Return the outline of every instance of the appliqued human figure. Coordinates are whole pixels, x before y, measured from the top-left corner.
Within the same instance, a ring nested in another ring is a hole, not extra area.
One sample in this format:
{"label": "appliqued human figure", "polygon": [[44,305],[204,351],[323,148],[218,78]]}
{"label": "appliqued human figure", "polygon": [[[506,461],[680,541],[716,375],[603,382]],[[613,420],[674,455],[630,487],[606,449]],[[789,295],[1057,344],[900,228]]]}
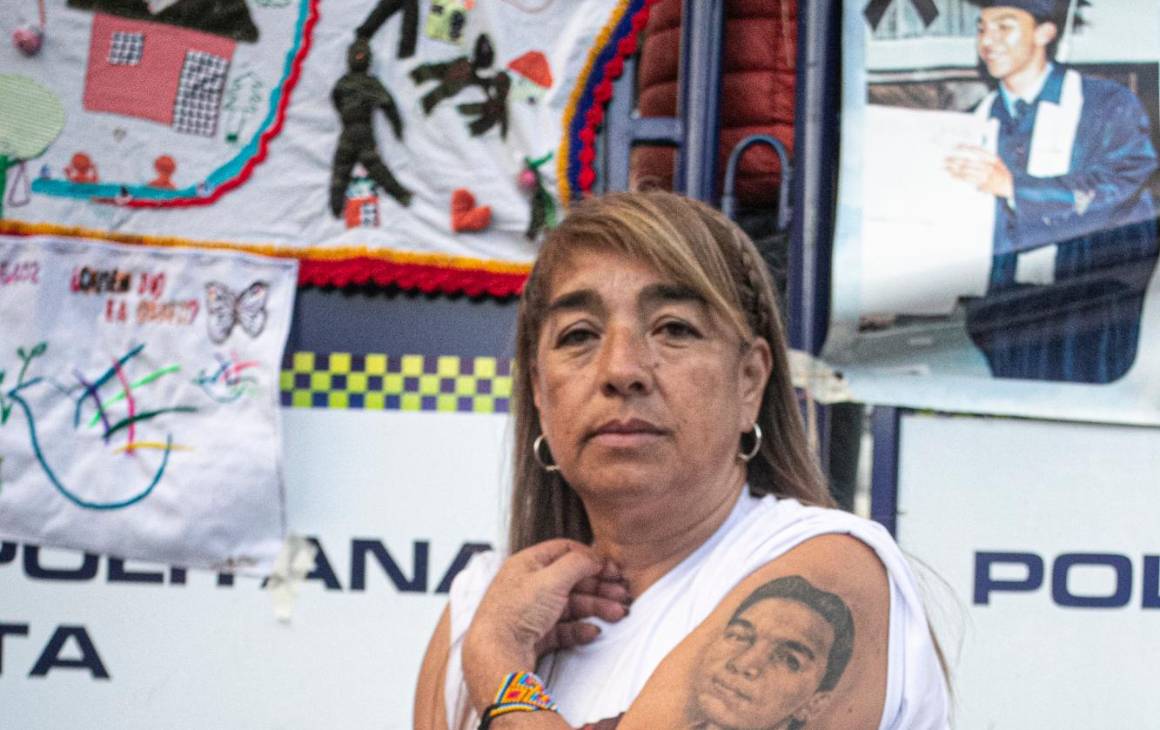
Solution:
{"label": "appliqued human figure", "polygon": [[419,18],[419,0],[380,0],[356,32],[357,37],[369,39],[374,36],[382,26],[394,15],[401,12],[402,16],[397,57],[403,59],[412,57],[416,53]]}
{"label": "appliqued human figure", "polygon": [[482,102],[470,102],[457,105],[458,111],[471,120],[468,126],[472,136],[481,136],[498,125],[501,138],[506,139],[508,123],[507,101],[512,84],[509,76],[503,72],[498,72],[495,76],[488,80],[484,88],[488,99]]}
{"label": "appliqued human figure", "polygon": [[67,179],[71,182],[85,184],[98,183],[99,177],[96,166],[88,155],[82,152],[77,152],[72,155],[69,165],[65,167],[64,172]]}
{"label": "appliqued human figure", "polygon": [[342,214],[347,189],[351,181],[355,163],[361,163],[370,177],[389,195],[405,206],[410,204],[412,193],[398,181],[384,162],[379,152],[373,129],[373,115],[376,109],[382,110],[395,135],[401,141],[403,137],[403,123],[392,96],[377,78],[369,73],[372,57],[367,39],[358,37],[348,49],[348,72],[337,81],[332,93],[332,99],[342,121],[342,129],[335,155],[329,192],[331,212],[337,217]]}
{"label": "appliqued human figure", "polygon": [[412,79],[418,86],[436,80],[438,84],[422,97],[421,104],[425,113],[429,116],[438,104],[457,95],[470,86],[476,86],[487,94],[493,85],[493,78],[481,75],[482,71],[491,67],[494,61],[494,51],[489,37],[482,33],[476,40],[471,57],[461,56],[445,62],[433,62],[420,65],[413,69],[410,74]]}

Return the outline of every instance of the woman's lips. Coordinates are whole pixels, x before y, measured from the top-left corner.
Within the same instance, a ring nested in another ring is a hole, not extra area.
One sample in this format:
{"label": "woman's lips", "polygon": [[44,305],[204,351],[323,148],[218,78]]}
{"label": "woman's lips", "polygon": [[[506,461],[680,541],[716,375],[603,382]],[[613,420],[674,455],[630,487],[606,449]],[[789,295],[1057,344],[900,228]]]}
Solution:
{"label": "woman's lips", "polygon": [[666,435],[666,430],[648,421],[640,419],[610,420],[590,433],[590,440],[606,446],[625,448],[649,444]]}

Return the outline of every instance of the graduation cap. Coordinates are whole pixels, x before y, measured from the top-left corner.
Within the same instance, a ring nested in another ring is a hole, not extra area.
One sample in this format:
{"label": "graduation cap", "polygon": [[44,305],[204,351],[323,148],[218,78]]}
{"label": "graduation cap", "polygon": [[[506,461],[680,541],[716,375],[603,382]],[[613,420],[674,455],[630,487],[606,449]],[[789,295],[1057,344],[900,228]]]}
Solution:
{"label": "graduation cap", "polygon": [[[981,8],[1008,7],[1026,11],[1038,19],[1046,19],[1056,21],[1066,18],[1070,4],[1069,0],[967,0],[972,4]],[[1086,0],[1079,0],[1076,4],[1077,10],[1091,4]]]}
{"label": "graduation cap", "polygon": [[1055,0],[971,0],[972,4],[976,5],[982,8],[1003,7],[1009,7],[1025,11],[1038,18],[1050,18],[1055,16],[1059,11],[1061,4],[1066,11],[1067,4],[1066,0],[1062,3]]}

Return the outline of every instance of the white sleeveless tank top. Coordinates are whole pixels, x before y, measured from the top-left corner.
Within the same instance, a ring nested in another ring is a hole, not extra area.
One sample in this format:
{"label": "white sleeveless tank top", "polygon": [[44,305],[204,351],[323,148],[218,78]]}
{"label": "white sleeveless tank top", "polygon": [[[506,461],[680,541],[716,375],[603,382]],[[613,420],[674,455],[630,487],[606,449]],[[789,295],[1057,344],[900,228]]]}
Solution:
{"label": "white sleeveless tank top", "polygon": [[[592,619],[602,632],[593,643],[544,658],[537,672],[546,682],[565,719],[574,727],[616,717],[626,711],[660,662],[748,575],[811,537],[844,532],[872,547],[886,568],[890,584],[889,657],[886,698],[879,730],[940,730],[948,727],[948,696],[913,573],[891,535],[878,524],[838,510],[803,506],[794,500],[751,496],[746,489],[730,515],[711,538],[633,601],[631,615],[614,624]],[[445,687],[447,716],[452,730],[469,730],[476,727],[479,719],[470,709],[462,673],[461,651],[464,637],[485,591],[501,565],[504,555],[489,552],[477,554],[452,583],[450,594],[450,652]]]}

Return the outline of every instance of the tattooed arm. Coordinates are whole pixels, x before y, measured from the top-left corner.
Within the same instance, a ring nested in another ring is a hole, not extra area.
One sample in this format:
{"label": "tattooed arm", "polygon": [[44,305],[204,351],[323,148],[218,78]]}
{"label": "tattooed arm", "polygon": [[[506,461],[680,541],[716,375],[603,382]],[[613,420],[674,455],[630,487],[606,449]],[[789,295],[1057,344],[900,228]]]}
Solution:
{"label": "tattooed arm", "polygon": [[[761,568],[737,585],[707,618],[664,659],[620,722],[602,721],[588,730],[644,730],[660,727],[693,730],[795,730],[799,728],[877,728],[885,700],[889,606],[889,590],[885,570],[872,550],[859,540],[845,535],[823,535],[809,540]],[[544,607],[544,598],[519,599],[515,591],[543,592],[537,584],[566,586],[575,583],[567,572],[588,573],[578,556],[568,568],[555,553],[548,560],[541,555],[534,573],[522,572],[510,589],[494,594],[522,605]],[[474,664],[487,679],[468,683],[491,691],[504,671],[533,668],[534,656],[507,655],[501,650],[509,641],[482,641],[476,650],[465,644],[465,669]],[[495,730],[564,730],[568,725],[554,712],[506,714],[492,723]],[[481,694],[472,700],[481,709],[489,700]],[[496,664],[494,652],[504,656]],[[542,624],[555,620],[552,614]]]}
{"label": "tattooed arm", "polygon": [[815,537],[755,572],[730,592],[713,613],[662,662],[620,724],[618,730],[645,728],[665,719],[666,726],[703,729],[795,730],[799,728],[873,728],[879,725],[885,699],[889,603],[889,589],[884,568],[868,546],[845,534]]}

